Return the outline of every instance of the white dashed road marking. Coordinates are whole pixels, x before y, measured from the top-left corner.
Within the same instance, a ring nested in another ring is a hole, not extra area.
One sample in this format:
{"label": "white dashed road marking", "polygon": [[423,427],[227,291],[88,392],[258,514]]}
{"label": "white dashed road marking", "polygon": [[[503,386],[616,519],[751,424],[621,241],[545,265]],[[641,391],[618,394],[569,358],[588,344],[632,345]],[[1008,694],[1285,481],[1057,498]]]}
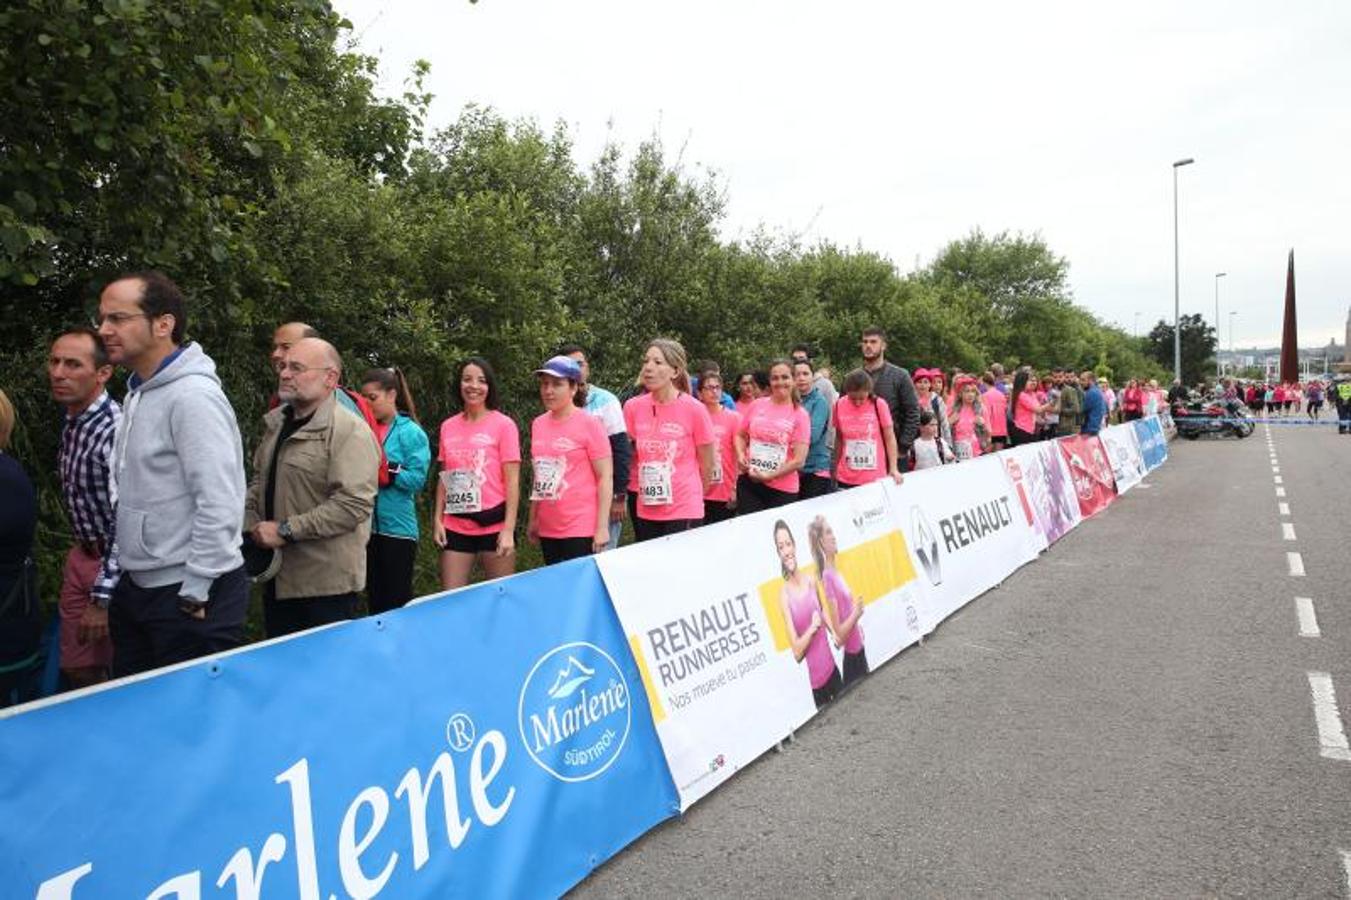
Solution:
{"label": "white dashed road marking", "polygon": [[1286,496],[1286,492],[1284,487],[1276,487],[1275,491],[1277,497],[1282,497]]}
{"label": "white dashed road marking", "polygon": [[1297,552],[1287,552],[1287,559],[1289,575],[1293,577],[1305,577],[1305,570],[1301,554]]}
{"label": "white dashed road marking", "polygon": [[1290,514],[1289,504],[1285,502],[1281,502],[1278,504],[1279,508],[1279,514],[1283,516],[1289,516]]}
{"label": "white dashed road marking", "polygon": [[1289,541],[1295,541],[1296,537],[1293,524],[1287,522],[1282,524],[1282,535],[1284,540]]}
{"label": "white dashed road marking", "polygon": [[1336,697],[1331,677],[1328,673],[1311,672],[1307,674],[1312,697],[1320,745],[1320,754],[1326,758],[1344,761],[1351,761],[1351,748],[1348,744],[1336,703]]}
{"label": "white dashed road marking", "polygon": [[1320,637],[1321,633],[1318,626],[1312,599],[1305,597],[1296,597],[1295,600],[1299,625],[1299,634],[1303,637]]}

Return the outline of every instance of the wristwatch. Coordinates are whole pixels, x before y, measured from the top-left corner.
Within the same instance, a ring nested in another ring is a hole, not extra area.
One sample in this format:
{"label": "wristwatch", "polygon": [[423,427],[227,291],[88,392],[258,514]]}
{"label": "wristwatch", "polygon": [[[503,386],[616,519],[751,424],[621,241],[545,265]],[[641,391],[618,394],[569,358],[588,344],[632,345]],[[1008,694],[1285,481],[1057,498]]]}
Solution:
{"label": "wristwatch", "polygon": [[196,615],[204,611],[207,605],[207,601],[203,600],[199,600],[180,595],[178,599],[178,605],[181,612],[188,615]]}
{"label": "wristwatch", "polygon": [[279,537],[287,544],[294,543],[295,540],[289,520],[284,520],[278,525],[277,532]]}

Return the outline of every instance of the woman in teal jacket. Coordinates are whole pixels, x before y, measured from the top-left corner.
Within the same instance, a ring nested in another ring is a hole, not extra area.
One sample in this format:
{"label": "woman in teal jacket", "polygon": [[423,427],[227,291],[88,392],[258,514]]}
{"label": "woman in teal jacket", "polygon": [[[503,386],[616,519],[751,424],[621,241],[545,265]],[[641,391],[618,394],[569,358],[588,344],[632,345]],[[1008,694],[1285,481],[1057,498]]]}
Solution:
{"label": "woman in teal jacket", "polygon": [[377,495],[367,556],[367,591],[369,612],[374,615],[402,606],[412,598],[412,580],[419,535],[416,496],[424,488],[430,465],[430,448],[427,436],[417,421],[415,408],[403,373],[395,367],[367,371],[360,391],[370,404],[377,424],[377,436],[383,447],[387,469]]}

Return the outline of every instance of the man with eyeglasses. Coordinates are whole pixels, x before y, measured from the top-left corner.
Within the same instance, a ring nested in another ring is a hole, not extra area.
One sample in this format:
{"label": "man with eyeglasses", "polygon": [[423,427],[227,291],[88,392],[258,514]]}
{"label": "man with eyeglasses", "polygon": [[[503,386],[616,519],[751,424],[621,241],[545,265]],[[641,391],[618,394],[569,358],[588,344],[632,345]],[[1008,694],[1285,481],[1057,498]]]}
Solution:
{"label": "man with eyeglasses", "polygon": [[245,504],[244,526],[255,546],[282,551],[280,568],[264,589],[264,621],[267,637],[276,637],[355,617],[366,578],[366,549],[377,490],[380,453],[374,434],[364,420],[337,401],[342,367],[341,357],[330,343],[318,338],[302,338],[288,349],[279,368],[279,407],[268,413],[254,458],[253,476]]}
{"label": "man with eyeglasses", "polygon": [[245,489],[241,440],[235,414],[222,389],[214,364],[197,343],[185,342],[186,303],[179,288],[163,273],[146,271],[119,278],[104,287],[99,300],[98,330],[111,363],[131,370],[122,418],[113,445],[111,490],[116,508],[113,540],[121,575],[112,593],[109,614],[114,676],[128,675],[229,649],[242,644],[248,592],[239,546]]}

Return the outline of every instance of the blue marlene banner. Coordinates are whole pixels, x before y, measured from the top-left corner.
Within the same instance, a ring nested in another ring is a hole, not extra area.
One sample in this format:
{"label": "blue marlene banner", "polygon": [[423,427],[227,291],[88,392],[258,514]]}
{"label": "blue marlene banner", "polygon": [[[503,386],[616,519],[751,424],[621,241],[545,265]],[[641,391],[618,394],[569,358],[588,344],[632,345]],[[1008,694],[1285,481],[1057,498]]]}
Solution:
{"label": "blue marlene banner", "polygon": [[676,794],[654,730],[644,689],[594,562],[587,558],[441,596],[402,610],[231,654],[0,719],[0,880],[6,896],[44,899],[140,896],[150,898],[510,897],[560,895],[610,856],[678,809]]}
{"label": "blue marlene banner", "polygon": [[1147,469],[1151,471],[1164,463],[1168,455],[1166,439],[1159,418],[1154,416],[1135,420],[1131,423],[1135,429],[1143,460]]}

